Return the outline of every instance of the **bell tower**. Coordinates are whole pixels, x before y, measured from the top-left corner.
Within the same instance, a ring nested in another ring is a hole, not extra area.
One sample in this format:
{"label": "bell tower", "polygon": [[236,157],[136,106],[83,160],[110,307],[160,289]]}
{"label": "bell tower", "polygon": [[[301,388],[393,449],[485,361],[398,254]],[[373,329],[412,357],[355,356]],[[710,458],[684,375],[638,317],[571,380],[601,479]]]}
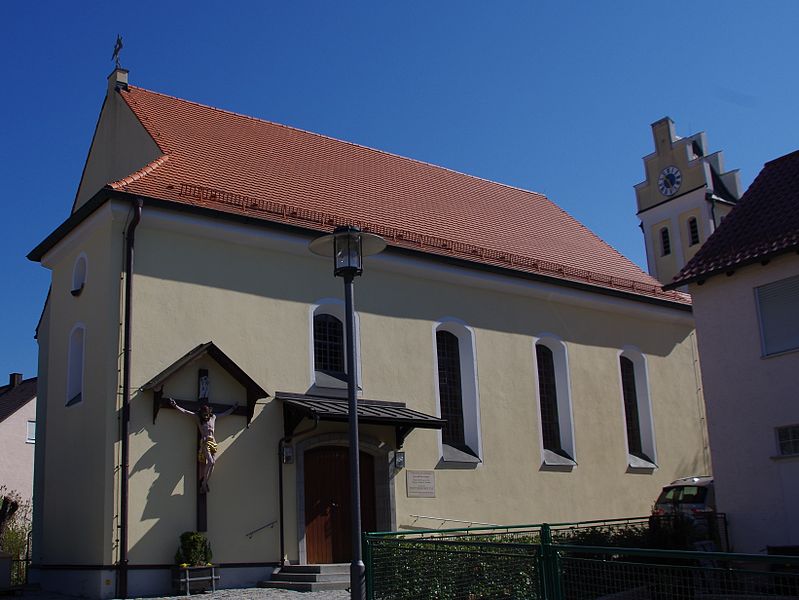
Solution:
{"label": "bell tower", "polygon": [[696,252],[740,198],[740,182],[738,170],[724,172],[722,151],[708,153],[706,135],[702,132],[684,138],[676,135],[674,123],[668,116],[651,124],[656,151],[644,157],[645,180],[635,186],[637,213],[644,236],[649,274],[664,284],[668,284]]}

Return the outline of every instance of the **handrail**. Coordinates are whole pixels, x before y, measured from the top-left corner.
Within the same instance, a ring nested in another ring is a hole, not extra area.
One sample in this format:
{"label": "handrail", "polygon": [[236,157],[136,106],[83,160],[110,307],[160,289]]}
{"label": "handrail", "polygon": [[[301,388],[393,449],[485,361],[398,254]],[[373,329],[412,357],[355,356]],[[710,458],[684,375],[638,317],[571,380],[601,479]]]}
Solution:
{"label": "handrail", "polygon": [[426,519],[438,521],[441,521],[441,526],[448,522],[468,524],[470,526],[477,525],[477,526],[500,527],[505,527],[497,524],[461,520],[441,517],[435,517],[431,516],[408,514],[415,519],[411,526],[416,523],[420,519]]}
{"label": "handrail", "polygon": [[253,539],[252,538],[256,532],[257,533],[264,529],[268,528],[272,528],[277,522],[277,518],[269,523],[266,524],[244,535],[249,539]]}

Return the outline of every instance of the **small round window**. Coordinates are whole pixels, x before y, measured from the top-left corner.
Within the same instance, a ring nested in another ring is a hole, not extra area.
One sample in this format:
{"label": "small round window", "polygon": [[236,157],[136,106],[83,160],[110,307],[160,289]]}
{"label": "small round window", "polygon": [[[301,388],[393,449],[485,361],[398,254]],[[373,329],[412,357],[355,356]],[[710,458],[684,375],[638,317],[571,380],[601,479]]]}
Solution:
{"label": "small round window", "polygon": [[87,260],[85,254],[81,254],[76,260],[73,269],[71,294],[74,296],[79,296],[85,287],[87,272]]}

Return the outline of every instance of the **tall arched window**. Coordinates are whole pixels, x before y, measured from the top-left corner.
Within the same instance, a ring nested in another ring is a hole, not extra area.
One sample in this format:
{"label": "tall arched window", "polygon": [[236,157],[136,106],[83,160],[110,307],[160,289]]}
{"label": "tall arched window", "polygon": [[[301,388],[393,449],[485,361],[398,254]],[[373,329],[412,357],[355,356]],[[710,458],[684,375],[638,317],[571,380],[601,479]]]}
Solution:
{"label": "tall arched window", "polygon": [[632,350],[625,350],[619,357],[620,376],[625,423],[628,458],[628,465],[633,468],[641,468],[650,469],[656,467],[656,453],[654,437],[654,428],[649,393],[646,363],[642,353]]}
{"label": "tall arched window", "polygon": [[441,434],[443,464],[450,463],[454,465],[475,465],[481,461],[481,445],[477,375],[473,331],[458,320],[449,319],[437,324],[434,329],[436,383],[439,405],[439,414],[446,422]]}
{"label": "tall arched window", "polygon": [[462,383],[460,364],[459,342],[455,335],[447,331],[438,331],[436,335],[438,366],[439,398],[441,413],[441,418],[447,422],[442,431],[442,439],[443,443],[465,451],[466,449],[464,433],[463,412]]}
{"label": "tall arched window", "polygon": [[566,347],[558,338],[549,334],[546,334],[535,342],[535,354],[539,416],[541,436],[542,462],[544,466],[571,467],[575,465],[574,439],[573,432],[571,398]]}
{"label": "tall arched window", "polygon": [[67,371],[67,383],[66,406],[71,406],[82,401],[83,397],[84,359],[85,326],[78,324],[71,331],[68,344]]}
{"label": "tall arched window", "polygon": [[666,256],[671,254],[670,237],[668,228],[665,227],[660,229],[661,247],[661,256]]}
{"label": "tall arched window", "polygon": [[81,253],[76,260],[73,267],[72,282],[70,293],[74,296],[79,296],[85,287],[87,275],[87,259],[85,254]]}

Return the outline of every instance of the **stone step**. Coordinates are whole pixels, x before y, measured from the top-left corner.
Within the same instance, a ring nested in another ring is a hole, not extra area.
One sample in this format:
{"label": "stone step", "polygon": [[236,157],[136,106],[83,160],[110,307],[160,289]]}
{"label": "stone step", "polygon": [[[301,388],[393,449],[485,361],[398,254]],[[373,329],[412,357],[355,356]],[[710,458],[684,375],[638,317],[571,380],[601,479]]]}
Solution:
{"label": "stone step", "polygon": [[258,587],[270,589],[282,589],[301,592],[310,592],[348,589],[349,585],[349,581],[345,582],[301,582],[279,581],[267,581],[259,582]]}
{"label": "stone step", "polygon": [[297,573],[342,574],[349,576],[350,568],[350,564],[312,564],[310,565],[286,565],[280,568],[280,572]]}
{"label": "stone step", "polygon": [[280,572],[273,574],[271,581],[283,581],[306,582],[334,582],[338,581],[349,582],[349,575],[337,573],[330,574],[326,573],[301,573]]}

